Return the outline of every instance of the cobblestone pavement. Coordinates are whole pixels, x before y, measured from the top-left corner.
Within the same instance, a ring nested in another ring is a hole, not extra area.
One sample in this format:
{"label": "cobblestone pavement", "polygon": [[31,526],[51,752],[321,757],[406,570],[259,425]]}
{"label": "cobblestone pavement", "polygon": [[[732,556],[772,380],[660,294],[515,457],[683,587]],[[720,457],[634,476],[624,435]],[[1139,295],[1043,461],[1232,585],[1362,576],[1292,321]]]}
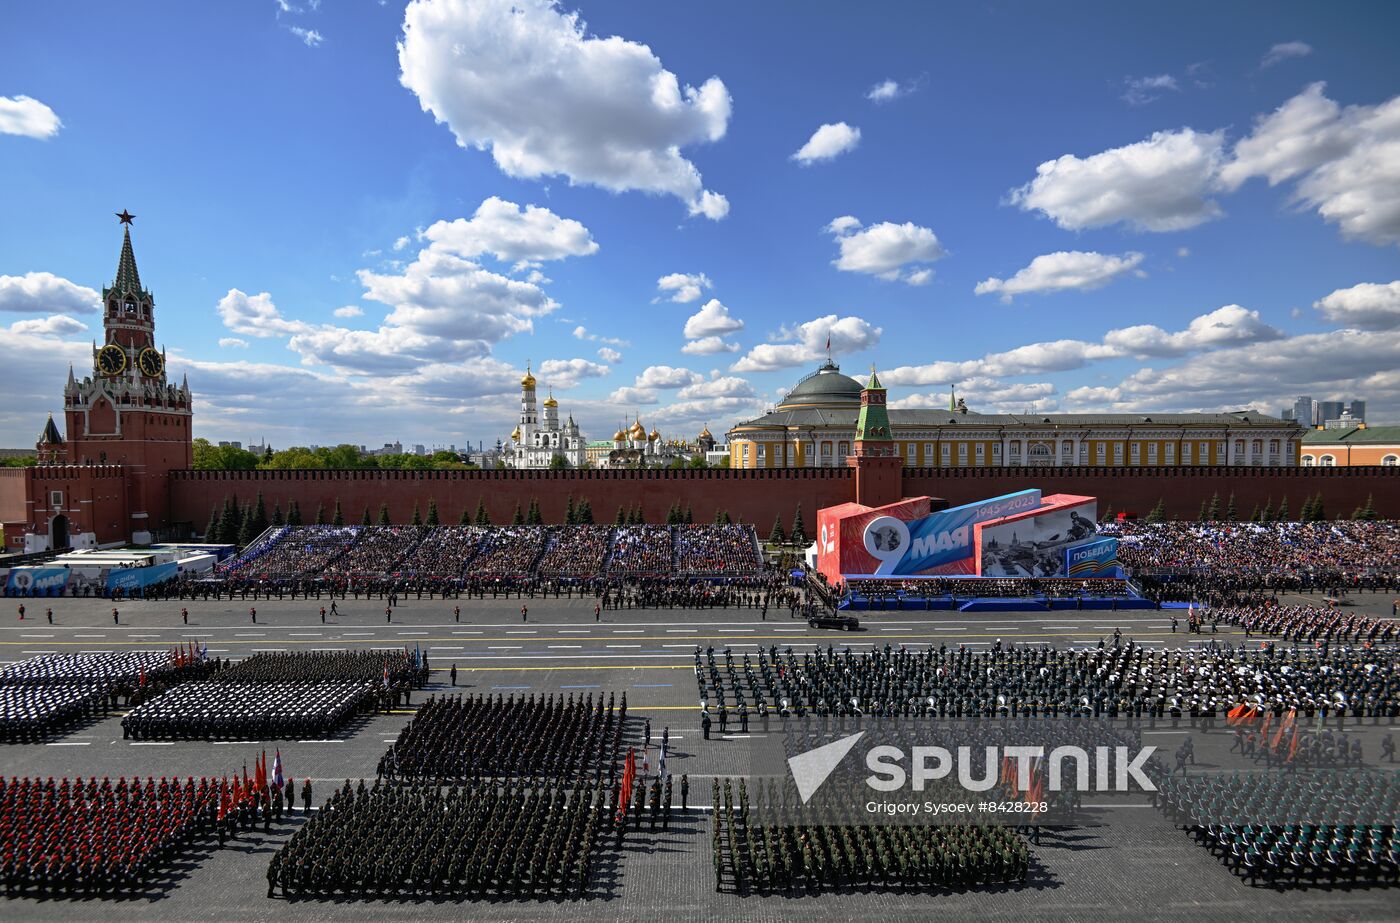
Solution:
{"label": "cobblestone pavement", "polygon": [[[434,669],[432,687],[413,697],[450,692],[448,668],[458,667],[458,691],[497,694],[628,694],[631,736],[640,740],[642,718],[651,718],[654,742],[666,726],[671,730],[670,772],[692,776],[691,804],[709,801],[709,777],[742,772],[749,758],[743,735],[701,740],[692,665],[695,644],[745,651],[775,643],[781,648],[946,644],[1094,644],[1117,628],[1141,643],[1171,647],[1244,640],[1237,632],[1191,636],[1170,632],[1170,613],[909,613],[869,614],[858,633],[815,631],[779,612],[763,622],[757,610],[623,610],[594,621],[591,600],[462,600],[462,622],[452,620],[453,601],[405,600],[386,624],[381,600],[347,601],[324,626],[317,611],[330,600],[188,602],[190,624],[180,622],[180,602],[120,602],[120,625],[113,626],[109,601],[54,599],[55,625],[43,619],[48,600],[25,600],[29,618],[18,622],[11,599],[0,613],[0,661],[19,660],[45,652],[169,647],[192,640],[208,646],[211,656],[240,658],[262,649],[418,646],[427,649]],[[219,849],[210,846],[196,853],[150,896],[123,901],[0,899],[0,919],[27,920],[357,920],[369,921],[462,918],[487,921],[700,919],[745,921],[927,918],[931,914],[1050,920],[1125,919],[1265,919],[1286,913],[1321,920],[1393,920],[1400,916],[1400,892],[1392,888],[1310,889],[1286,892],[1244,884],[1183,832],[1146,810],[1141,823],[1054,831],[1041,838],[1029,883],[1022,887],[948,893],[861,891],[815,895],[744,896],[715,892],[707,813],[698,809],[666,831],[633,836],[600,896],[581,902],[284,901],[266,899],[265,863],[301,820],[297,817]],[[379,757],[411,715],[411,708],[357,720],[330,741],[138,742],[123,740],[117,714],[81,725],[42,744],[0,745],[0,772],[15,776],[220,774],[240,768],[262,749],[279,747],[289,775],[312,778],[317,802],[347,778],[372,777]],[[1389,598],[1360,596],[1357,608],[1389,616]],[[519,621],[520,605],[529,605],[529,622]]]}

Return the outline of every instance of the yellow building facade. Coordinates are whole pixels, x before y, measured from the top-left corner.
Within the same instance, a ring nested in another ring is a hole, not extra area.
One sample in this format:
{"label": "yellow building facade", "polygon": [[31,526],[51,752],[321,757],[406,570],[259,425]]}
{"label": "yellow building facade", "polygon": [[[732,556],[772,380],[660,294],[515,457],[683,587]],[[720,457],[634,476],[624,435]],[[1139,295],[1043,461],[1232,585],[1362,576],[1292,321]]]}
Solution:
{"label": "yellow building facade", "polygon": [[[948,411],[891,406],[889,413],[895,448],[908,467],[1220,466],[1224,465],[1297,466],[1305,431],[1297,424],[1250,410],[1228,413],[1140,414],[980,414],[951,399]],[[830,361],[798,382],[776,407],[764,416],[736,425],[727,433],[731,467],[754,468],[807,467],[844,467],[854,441],[861,386]]]}

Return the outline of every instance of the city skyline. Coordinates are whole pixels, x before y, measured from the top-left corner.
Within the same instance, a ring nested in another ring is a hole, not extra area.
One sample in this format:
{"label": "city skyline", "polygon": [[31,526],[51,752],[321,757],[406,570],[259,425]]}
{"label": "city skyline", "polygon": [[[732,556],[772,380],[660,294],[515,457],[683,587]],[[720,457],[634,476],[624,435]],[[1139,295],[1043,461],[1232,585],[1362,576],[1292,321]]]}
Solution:
{"label": "city skyline", "polygon": [[[112,212],[134,211],[133,243],[169,353],[171,377],[190,376],[196,437],[275,444],[493,443],[510,432],[527,363],[597,441],[634,415],[681,439],[756,417],[830,352],[850,375],[877,363],[896,407],[946,407],[951,384],[975,411],[1257,410],[1273,415],[1299,398],[1364,402],[1371,423],[1400,422],[1400,199],[1399,70],[1383,41],[1400,15],[1387,8],[1231,7],[1230,28],[1202,37],[1190,16],[1087,4],[1068,23],[1034,7],[828,9],[803,21],[815,34],[801,51],[781,43],[796,6],[718,7],[687,16],[636,5],[479,2],[383,4],[270,3],[171,17],[165,7],[105,8],[56,23],[39,9],[6,11],[7,24],[30,38],[0,65],[0,165],[11,178],[11,219],[0,232],[0,355],[9,370],[0,446],[32,446],[72,363],[81,375],[101,326],[96,293],[113,278],[120,235]],[[265,65],[253,74],[236,66],[247,48]]]}

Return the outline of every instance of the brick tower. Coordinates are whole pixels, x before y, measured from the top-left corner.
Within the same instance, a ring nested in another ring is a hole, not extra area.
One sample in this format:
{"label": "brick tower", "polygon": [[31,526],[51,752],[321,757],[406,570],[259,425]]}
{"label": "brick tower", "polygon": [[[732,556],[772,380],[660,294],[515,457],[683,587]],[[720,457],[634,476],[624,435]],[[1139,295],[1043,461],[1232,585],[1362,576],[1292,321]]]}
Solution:
{"label": "brick tower", "polygon": [[856,502],[869,507],[880,507],[899,501],[902,496],[902,459],[895,451],[887,408],[887,394],[872,365],[870,379],[861,392],[861,402],[854,445],[854,452],[847,460],[847,465],[855,470]]}
{"label": "brick tower", "polygon": [[191,395],[186,379],[178,386],[167,381],[164,350],[157,348],[154,329],[154,301],[152,293],[141,285],[129,231],[133,217],[125,211],[117,215],[125,231],[114,284],[103,289],[103,343],[94,343],[92,376],[76,379],[71,368],[65,394],[68,464],[121,465],[125,468],[130,540],[139,543],[149,543],[156,533],[169,527],[169,471],[192,467]]}

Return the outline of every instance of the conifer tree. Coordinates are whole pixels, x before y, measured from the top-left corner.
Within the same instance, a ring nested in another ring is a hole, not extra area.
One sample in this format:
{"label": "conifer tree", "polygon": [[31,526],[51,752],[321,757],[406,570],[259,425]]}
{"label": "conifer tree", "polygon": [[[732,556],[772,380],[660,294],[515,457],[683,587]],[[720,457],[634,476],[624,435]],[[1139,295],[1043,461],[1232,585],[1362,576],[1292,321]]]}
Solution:
{"label": "conifer tree", "polygon": [[517,502],[512,519],[512,525],[523,525],[525,521],[525,517],[520,504],[518,500]]}
{"label": "conifer tree", "polygon": [[275,503],[272,519],[272,525],[278,527],[285,525],[285,519],[279,498]]}
{"label": "conifer tree", "polygon": [[241,547],[246,548],[256,536],[251,530],[252,518],[253,520],[251,506],[243,508],[237,535],[237,544]]}
{"label": "conifer tree", "polygon": [[362,511],[361,525],[365,527],[372,526],[373,522],[369,505],[367,503]]}
{"label": "conifer tree", "polygon": [[1260,513],[1258,521],[1267,523],[1274,521],[1274,511],[1272,503],[1271,495],[1267,500],[1266,504]]}
{"label": "conifer tree", "polygon": [[1279,507],[1275,515],[1275,521],[1284,522],[1289,521],[1290,513],[1288,499],[1286,494],[1281,502]]}
{"label": "conifer tree", "polygon": [[794,543],[805,545],[808,541],[802,511],[802,504],[799,502],[796,507],[790,533],[791,539]]}
{"label": "conifer tree", "polygon": [[773,544],[785,544],[786,538],[781,521],[781,516],[776,514],[773,525],[768,538],[768,541]]}
{"label": "conifer tree", "polygon": [[316,525],[326,525],[325,514],[325,509],[324,502],[318,502],[314,523]]}
{"label": "conifer tree", "polygon": [[1208,521],[1218,521],[1220,514],[1220,499],[1217,492],[1213,494],[1207,509],[1207,517]]}
{"label": "conifer tree", "polygon": [[487,526],[491,524],[489,513],[484,503],[484,498],[479,498],[478,506],[476,510],[474,520],[476,525],[481,526]]}
{"label": "conifer tree", "polygon": [[575,514],[576,523],[582,525],[594,525],[594,520],[591,505],[585,496],[580,501]]}
{"label": "conifer tree", "polygon": [[1165,509],[1164,500],[1159,498],[1158,502],[1146,516],[1144,521],[1148,523],[1161,523],[1165,518]]}
{"label": "conifer tree", "polygon": [[418,526],[422,525],[422,517],[417,499],[414,501],[411,523],[414,526]]}
{"label": "conifer tree", "polygon": [[469,525],[471,521],[469,511],[464,505],[459,518],[459,524],[464,526]]}
{"label": "conifer tree", "polygon": [[287,526],[301,526],[303,522],[298,501],[294,499],[289,501],[287,516]]}
{"label": "conifer tree", "polygon": [[629,515],[622,505],[619,505],[616,515],[614,523],[615,526],[624,526],[629,524]]}
{"label": "conifer tree", "polygon": [[565,516],[564,520],[566,525],[572,525],[577,524],[575,503],[571,493],[567,498]]}
{"label": "conifer tree", "polygon": [[379,507],[377,524],[381,526],[386,526],[391,525],[391,520],[387,501]]}
{"label": "conifer tree", "polygon": [[1229,495],[1224,516],[1225,521],[1230,522],[1237,521],[1237,512],[1235,499],[1235,495],[1232,491]]}
{"label": "conifer tree", "polygon": [[219,530],[221,515],[221,509],[217,506],[212,508],[209,520],[204,533],[204,540],[206,543],[217,544],[222,543]]}
{"label": "conifer tree", "polygon": [[435,526],[440,525],[438,509],[434,498],[430,498],[428,502],[427,513],[425,519],[425,524],[429,526]]}
{"label": "conifer tree", "polygon": [[339,527],[344,525],[344,518],[342,506],[339,498],[336,498],[333,512],[332,525]]}
{"label": "conifer tree", "polygon": [[[683,516],[683,522],[686,524],[693,524],[693,518],[691,506],[687,503],[684,509]],[[800,504],[799,509],[800,511]]]}

